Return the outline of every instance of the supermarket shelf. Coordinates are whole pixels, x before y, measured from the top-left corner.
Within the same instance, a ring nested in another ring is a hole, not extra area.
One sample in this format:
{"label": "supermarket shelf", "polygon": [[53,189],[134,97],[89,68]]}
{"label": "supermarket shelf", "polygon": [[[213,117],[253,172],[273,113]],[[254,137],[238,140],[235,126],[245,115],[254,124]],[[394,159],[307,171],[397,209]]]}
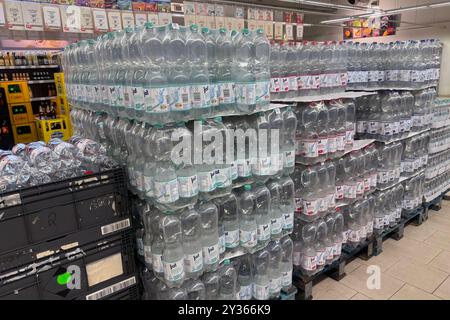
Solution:
{"label": "supermarket shelf", "polygon": [[53,78],[52,80],[33,80],[27,81],[29,85],[30,84],[37,84],[50,83],[54,83],[54,82]]}
{"label": "supermarket shelf", "polygon": [[29,66],[2,66],[1,65],[0,70],[11,69],[40,69],[55,68],[59,68],[59,65],[42,65],[34,66],[36,65],[33,65]]}
{"label": "supermarket shelf", "polygon": [[426,168],[422,168],[422,169],[411,175],[406,177],[404,176],[399,178],[399,180],[395,183],[387,187],[383,188],[377,188],[378,191],[384,191],[392,188],[396,186],[406,180],[408,180],[422,173],[424,173]]}
{"label": "supermarket shelf", "polygon": [[[357,151],[366,147],[375,141],[374,139],[365,139],[361,140],[354,140],[353,146],[351,149],[347,149],[342,155],[343,156],[333,158],[330,160],[338,159],[351,152],[356,151]],[[319,161],[312,163],[306,163],[299,160],[296,160],[296,164],[311,165],[319,163],[323,163],[326,161]]]}
{"label": "supermarket shelf", "polygon": [[56,96],[50,96],[48,97],[42,97],[30,98],[30,100],[31,102],[36,101],[44,101],[48,100],[55,99],[58,97]]}
{"label": "supermarket shelf", "polygon": [[[252,254],[260,250],[265,248],[270,243],[270,239],[264,243],[258,244],[255,247],[251,248],[244,248],[239,246],[233,249],[229,250],[226,251],[223,255],[220,260],[220,263],[224,262],[222,261],[233,259],[242,256],[246,254]],[[290,233],[286,231],[282,231],[280,236],[278,237],[281,238],[290,234]]]}
{"label": "supermarket shelf", "polygon": [[352,99],[364,96],[373,95],[377,93],[373,91],[366,92],[364,91],[347,91],[345,92],[334,93],[328,94],[324,94],[312,96],[301,96],[292,98],[278,99],[271,100],[274,102],[291,103],[302,102],[310,102],[326,100],[343,99],[343,98]]}

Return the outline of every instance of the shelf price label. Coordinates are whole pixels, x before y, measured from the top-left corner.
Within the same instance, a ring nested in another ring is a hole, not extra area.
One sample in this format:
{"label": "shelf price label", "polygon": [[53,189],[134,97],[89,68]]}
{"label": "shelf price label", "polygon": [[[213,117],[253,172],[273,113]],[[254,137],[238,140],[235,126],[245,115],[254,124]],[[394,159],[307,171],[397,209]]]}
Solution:
{"label": "shelf price label", "polygon": [[124,11],[122,13],[122,23],[124,28],[134,28],[135,26],[135,21],[134,16],[132,12]]}
{"label": "shelf price label", "polygon": [[100,32],[104,31],[104,32],[108,31],[108,20],[106,12],[106,10],[102,9],[93,9],[92,11],[94,23],[94,28],[96,32]]}
{"label": "shelf price label", "polygon": [[60,30],[62,26],[61,23],[61,19],[59,7],[55,6],[43,6],[42,9],[43,13],[44,25],[45,28],[51,30]]}
{"label": "shelf price label", "polygon": [[121,15],[120,11],[114,11],[112,10],[107,12],[108,18],[109,30],[112,31],[117,31],[122,30],[122,24]]}

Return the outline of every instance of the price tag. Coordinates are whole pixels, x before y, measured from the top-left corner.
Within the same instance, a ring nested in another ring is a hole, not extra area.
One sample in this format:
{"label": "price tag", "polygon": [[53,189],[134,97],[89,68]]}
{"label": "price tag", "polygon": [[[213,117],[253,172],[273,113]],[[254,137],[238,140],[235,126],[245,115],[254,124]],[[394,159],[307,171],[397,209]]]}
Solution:
{"label": "price tag", "polygon": [[43,6],[42,10],[43,10],[44,25],[46,29],[53,30],[60,30],[62,27],[61,23],[61,19],[59,7],[55,6]]}

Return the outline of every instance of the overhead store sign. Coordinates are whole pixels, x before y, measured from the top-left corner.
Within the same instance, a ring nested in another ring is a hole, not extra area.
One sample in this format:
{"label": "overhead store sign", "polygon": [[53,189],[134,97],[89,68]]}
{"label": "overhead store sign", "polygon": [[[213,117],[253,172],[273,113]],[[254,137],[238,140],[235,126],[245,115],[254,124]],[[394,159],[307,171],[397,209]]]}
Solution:
{"label": "overhead store sign", "polygon": [[62,27],[61,22],[61,17],[59,7],[55,6],[48,6],[46,5],[42,7],[43,13],[44,23],[45,29],[50,30],[61,30]]}
{"label": "overhead store sign", "polygon": [[23,18],[21,2],[15,1],[6,1],[5,3],[6,23],[6,27],[11,30],[25,30]]}
{"label": "overhead store sign", "polygon": [[396,34],[397,21],[399,21],[399,15],[390,15],[388,16],[375,17],[367,18],[360,18],[350,21],[346,23],[347,27],[344,30],[344,39],[354,39],[370,37],[378,37],[394,35]]}

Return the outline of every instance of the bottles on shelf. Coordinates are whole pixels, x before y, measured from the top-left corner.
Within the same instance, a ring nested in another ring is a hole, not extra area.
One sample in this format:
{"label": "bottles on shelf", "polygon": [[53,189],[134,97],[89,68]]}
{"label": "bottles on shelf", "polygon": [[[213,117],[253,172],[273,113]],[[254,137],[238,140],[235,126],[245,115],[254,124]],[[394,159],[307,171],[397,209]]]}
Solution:
{"label": "bottles on shelf", "polygon": [[57,58],[54,52],[48,51],[14,51],[8,52],[0,51],[0,66],[32,66],[49,65],[53,65],[57,64]]}

